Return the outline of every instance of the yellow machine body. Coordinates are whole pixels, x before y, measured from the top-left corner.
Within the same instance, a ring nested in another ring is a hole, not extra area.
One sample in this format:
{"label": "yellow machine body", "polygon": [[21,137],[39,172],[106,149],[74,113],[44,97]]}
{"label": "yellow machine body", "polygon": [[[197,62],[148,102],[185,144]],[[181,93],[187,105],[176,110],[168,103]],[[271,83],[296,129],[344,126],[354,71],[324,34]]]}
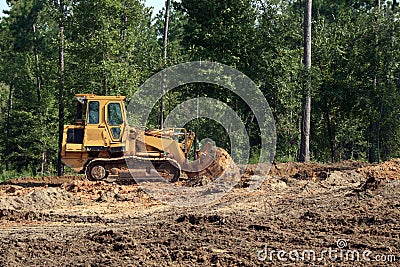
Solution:
{"label": "yellow machine body", "polygon": [[183,128],[173,129],[149,130],[145,131],[130,127],[126,121],[125,96],[99,96],[91,94],[77,94],[77,116],[75,124],[64,126],[64,131],[62,147],[62,159],[63,163],[79,173],[85,173],[90,180],[101,180],[110,175],[118,176],[128,169],[123,159],[138,161],[145,159],[153,160],[156,168],[159,172],[173,173],[174,178],[179,177],[180,168],[188,165],[187,157],[195,137],[194,133]]}

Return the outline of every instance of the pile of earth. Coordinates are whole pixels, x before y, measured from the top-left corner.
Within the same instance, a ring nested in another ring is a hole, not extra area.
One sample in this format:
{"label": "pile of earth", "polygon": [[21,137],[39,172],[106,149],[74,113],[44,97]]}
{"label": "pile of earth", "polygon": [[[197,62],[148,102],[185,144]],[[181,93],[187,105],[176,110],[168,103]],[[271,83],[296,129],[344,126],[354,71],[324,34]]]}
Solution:
{"label": "pile of earth", "polygon": [[233,160],[227,151],[221,148],[217,147],[213,162],[205,169],[200,172],[196,175],[192,176],[186,181],[181,185],[192,187],[204,186],[215,180],[217,178],[226,182],[234,182],[240,180],[240,171],[238,167]]}
{"label": "pile of earth", "polygon": [[78,197],[83,201],[107,202],[128,201],[139,202],[148,201],[152,201],[150,197],[136,184],[123,185],[116,183],[111,183],[100,181],[95,182],[89,181],[73,181],[65,183],[60,187],[67,192],[69,192]]}
{"label": "pile of earth", "polygon": [[[17,195],[5,197],[0,198],[0,210],[44,210],[64,207],[68,206],[79,205],[81,201],[79,198],[60,188],[54,188],[50,187],[32,191],[25,195]],[[22,189],[16,186],[10,186],[7,191],[16,191]]]}
{"label": "pile of earth", "polygon": [[393,160],[386,161],[378,165],[366,166],[357,170],[357,172],[365,178],[365,180],[359,188],[364,191],[368,189],[375,190],[381,185],[389,181],[396,181],[400,180],[400,159],[391,159]]}
{"label": "pile of earth", "polygon": [[366,166],[362,168],[358,169],[358,172],[368,178],[372,177],[376,179],[393,180],[400,180],[400,159],[391,159],[393,160],[386,161],[378,165]]}
{"label": "pile of earth", "polygon": [[282,181],[285,183],[289,183],[293,180],[298,180],[322,182],[332,185],[347,185],[355,182],[362,178],[360,173],[358,175],[357,170],[370,164],[367,163],[347,160],[349,161],[345,161],[325,164],[313,162],[302,163],[294,162],[278,163],[274,162],[271,164],[261,164],[247,165],[240,181],[236,187],[239,188],[244,188],[251,187],[251,183],[254,177],[264,180],[264,184],[269,184],[273,181]]}
{"label": "pile of earth", "polygon": [[298,179],[305,180],[315,179],[322,180],[328,178],[329,174],[338,171],[343,172],[356,170],[360,168],[368,165],[368,163],[348,160],[335,163],[328,163],[326,164],[313,162],[301,163],[297,162],[277,163],[273,163],[270,170],[270,175],[274,176],[285,177],[290,177]]}

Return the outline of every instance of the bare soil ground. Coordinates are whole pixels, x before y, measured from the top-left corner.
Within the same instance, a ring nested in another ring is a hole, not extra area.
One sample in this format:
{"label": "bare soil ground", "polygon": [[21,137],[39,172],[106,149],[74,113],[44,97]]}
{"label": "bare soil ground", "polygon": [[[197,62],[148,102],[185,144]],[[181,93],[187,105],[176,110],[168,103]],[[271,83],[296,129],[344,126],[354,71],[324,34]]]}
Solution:
{"label": "bare soil ground", "polygon": [[161,204],[148,195],[137,185],[86,181],[82,176],[16,179],[0,185],[0,266],[281,266],[400,266],[400,160],[393,160],[377,165],[348,161],[334,164],[300,163],[275,163],[259,190],[249,191],[247,181],[255,171],[255,166],[250,166],[238,186],[220,200],[209,205],[191,208],[179,208]]}

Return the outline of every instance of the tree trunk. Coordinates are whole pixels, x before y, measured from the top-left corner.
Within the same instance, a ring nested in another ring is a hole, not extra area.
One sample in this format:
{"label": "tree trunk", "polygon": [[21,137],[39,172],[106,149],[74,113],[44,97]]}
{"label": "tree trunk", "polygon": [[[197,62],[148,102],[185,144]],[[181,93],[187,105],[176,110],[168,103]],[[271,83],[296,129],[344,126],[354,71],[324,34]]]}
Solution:
{"label": "tree trunk", "polygon": [[13,99],[12,101],[13,95],[13,81],[11,81],[9,88],[8,104],[7,113],[7,122],[8,126],[7,129],[9,130],[11,125],[10,122],[12,114],[13,106]]}
{"label": "tree trunk", "polygon": [[[42,126],[43,120],[43,113],[41,95],[41,78],[40,71],[39,58],[37,41],[36,34],[36,25],[34,22],[32,26],[33,30],[33,40],[34,40],[33,44],[34,50],[33,48],[34,53],[36,72],[37,92],[37,98],[39,110],[39,120]],[[45,165],[46,157],[45,146],[43,146],[42,154],[41,175],[42,177],[44,174]],[[43,127],[41,128],[42,132],[42,138],[44,135],[45,128]]]}
{"label": "tree trunk", "polygon": [[[122,42],[124,48],[126,48],[127,31],[127,15],[125,10],[124,13],[122,16],[122,24],[123,24],[121,32]],[[125,9],[127,8],[125,7],[124,7]]]}
{"label": "tree trunk", "polygon": [[106,71],[103,74],[103,81],[102,85],[103,89],[102,92],[103,90],[103,95],[107,96],[108,94],[108,77]]}
{"label": "tree trunk", "polygon": [[304,84],[304,91],[302,112],[301,135],[301,139],[299,161],[302,162],[306,162],[310,161],[310,135],[311,113],[311,79],[310,75],[311,61],[311,30],[312,8],[312,0],[306,0],[305,4],[304,25],[304,63],[306,71],[306,80]]}
{"label": "tree trunk", "polygon": [[36,27],[35,22],[32,27],[33,28],[34,52],[35,64],[36,70],[35,68],[36,73],[37,91],[37,99],[39,107],[39,111],[40,121],[42,121],[42,113],[41,94],[41,79],[40,72],[39,59],[37,42],[36,33]]}
{"label": "tree trunk", "polygon": [[367,132],[368,137],[369,135],[368,142],[368,161],[371,163],[373,163],[377,161],[376,156],[376,146],[375,148],[376,141],[374,137],[375,137],[375,133],[377,126],[375,122],[371,122],[369,126]]}
{"label": "tree trunk", "polygon": [[[375,71],[374,75],[373,84],[374,92],[378,92],[378,82],[379,64],[379,60],[378,56],[379,52],[379,41],[378,32],[380,22],[379,15],[376,19],[376,26],[377,30],[375,34],[375,50],[374,61],[375,61],[374,65]],[[373,131],[374,133],[376,129],[376,145],[378,156],[377,162],[380,163],[380,137],[381,119],[383,107],[383,95],[381,104],[380,113],[377,123],[374,123]],[[371,155],[374,155],[370,158],[370,162],[375,162],[376,160],[375,151],[375,144],[373,144],[373,151],[371,151]],[[379,12],[381,8],[381,0],[376,0],[376,8],[377,8]]]}
{"label": "tree trunk", "polygon": [[[170,15],[170,0],[166,0],[166,5],[165,16],[164,27],[163,46],[164,46],[163,61],[164,68],[167,66],[168,40],[169,19]],[[160,103],[160,118],[159,120],[160,128],[163,128],[164,118],[164,98],[166,83],[166,78],[164,74],[163,76],[162,89],[162,95]]]}
{"label": "tree trunk", "polygon": [[64,15],[65,5],[64,0],[60,0],[59,5],[60,16],[59,23],[59,93],[58,97],[59,105],[59,123],[58,132],[59,136],[58,141],[58,161],[57,172],[58,176],[62,176],[64,171],[64,170],[61,158],[63,133],[64,127],[64,48],[65,44],[64,37]]}
{"label": "tree trunk", "polygon": [[[13,80],[12,80],[9,87],[8,105],[7,112],[7,137],[10,137],[11,135],[12,122],[11,121],[13,106],[13,88],[14,84]],[[8,145],[6,145],[6,166],[6,170],[8,171],[10,166],[9,165],[9,161],[8,157],[10,154],[10,146]]]}
{"label": "tree trunk", "polygon": [[170,0],[166,0],[166,9],[165,13],[164,30],[163,42],[164,48],[164,52],[163,56],[164,62],[164,67],[165,67],[167,59],[167,55],[168,39],[169,22],[170,16]]}
{"label": "tree trunk", "polygon": [[331,120],[328,109],[328,105],[326,108],[325,114],[327,126],[328,135],[329,139],[331,155],[331,161],[334,162],[335,162],[336,157],[335,156],[335,142],[334,131],[333,129]]}

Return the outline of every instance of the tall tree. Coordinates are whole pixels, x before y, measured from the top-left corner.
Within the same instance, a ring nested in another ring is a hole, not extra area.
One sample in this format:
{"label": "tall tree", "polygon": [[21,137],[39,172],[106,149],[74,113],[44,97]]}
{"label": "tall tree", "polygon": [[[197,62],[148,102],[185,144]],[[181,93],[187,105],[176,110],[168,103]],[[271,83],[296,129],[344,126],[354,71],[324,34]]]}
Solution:
{"label": "tall tree", "polygon": [[310,140],[311,118],[311,77],[310,73],[311,67],[311,41],[312,19],[312,0],[305,0],[304,25],[304,62],[306,74],[306,79],[304,87],[304,94],[302,114],[301,131],[301,139],[299,161],[302,162],[306,162],[310,161]]}
{"label": "tall tree", "polygon": [[[170,8],[171,2],[170,0],[166,0],[165,5],[164,27],[163,32],[163,52],[164,50],[163,57],[163,67],[164,69],[167,65],[168,42],[169,25],[170,15]],[[165,76],[163,81],[162,88],[162,96],[160,102],[160,116],[159,127],[163,129],[164,121],[164,100],[166,81]]]}
{"label": "tall tree", "polygon": [[64,54],[65,44],[64,28],[65,20],[65,0],[59,0],[59,72],[58,103],[59,107],[58,114],[59,119],[58,134],[58,157],[57,172],[58,176],[62,176],[64,172],[62,161],[62,143],[64,127],[64,98],[65,76]]}

